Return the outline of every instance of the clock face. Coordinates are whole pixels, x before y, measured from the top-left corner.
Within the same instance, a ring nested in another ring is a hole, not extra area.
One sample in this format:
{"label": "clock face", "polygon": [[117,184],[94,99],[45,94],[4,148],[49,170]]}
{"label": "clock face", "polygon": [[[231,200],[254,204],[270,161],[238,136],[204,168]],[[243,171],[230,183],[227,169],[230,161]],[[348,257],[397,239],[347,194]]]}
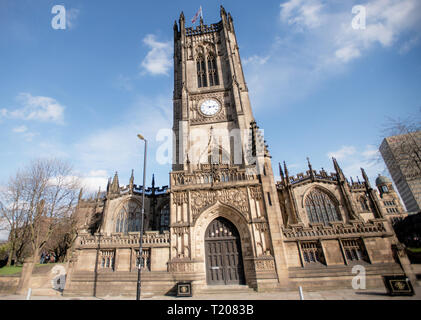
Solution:
{"label": "clock face", "polygon": [[218,101],[211,99],[207,99],[209,100],[205,100],[200,106],[200,110],[204,115],[208,116],[212,116],[216,114],[220,109],[221,108],[219,102],[216,102]]}

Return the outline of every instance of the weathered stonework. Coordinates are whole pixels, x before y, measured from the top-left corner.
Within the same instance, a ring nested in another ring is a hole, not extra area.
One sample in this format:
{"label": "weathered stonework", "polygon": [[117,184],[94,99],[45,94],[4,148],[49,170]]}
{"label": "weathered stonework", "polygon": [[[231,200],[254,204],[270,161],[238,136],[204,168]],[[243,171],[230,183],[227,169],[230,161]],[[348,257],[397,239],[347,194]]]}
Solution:
{"label": "weathered stonework", "polygon": [[[128,186],[121,188],[116,175],[105,193],[100,194],[94,199],[79,201],[77,213],[80,223],[80,230],[69,266],[65,295],[135,295],[139,254],[139,208],[145,205],[145,212],[142,260],[142,285],[144,294],[165,294],[173,291],[178,281],[192,281],[195,292],[206,291],[211,285],[239,284],[259,290],[294,290],[299,285],[308,289],[324,287],[351,287],[352,265],[359,264],[366,266],[369,286],[381,285],[381,274],[403,274],[402,269],[392,251],[392,245],[398,243],[392,228],[385,201],[399,201],[393,189],[380,197],[370,184],[363,171],[364,182],[348,182],[334,158],[335,173],[314,171],[309,161],[309,171],[290,177],[286,164],[280,168],[281,182],[275,182],[269,151],[253,116],[242,68],[232,17],[221,6],[221,22],[208,26],[201,23],[196,29],[186,28],[184,14],[174,26],[174,105],[175,157],[169,187],[144,189],[133,184],[133,176]],[[233,144],[229,138],[214,139],[213,131],[240,129],[249,134],[241,137],[242,150],[240,164],[234,161]],[[201,108],[203,102],[211,98],[218,107],[214,114],[205,114]],[[206,138],[194,144],[190,139],[197,128],[206,133]],[[393,212],[393,218],[405,215],[402,206],[396,205],[398,212]],[[218,161],[209,160],[215,152]],[[141,201],[144,190],[146,194],[145,204]]]}

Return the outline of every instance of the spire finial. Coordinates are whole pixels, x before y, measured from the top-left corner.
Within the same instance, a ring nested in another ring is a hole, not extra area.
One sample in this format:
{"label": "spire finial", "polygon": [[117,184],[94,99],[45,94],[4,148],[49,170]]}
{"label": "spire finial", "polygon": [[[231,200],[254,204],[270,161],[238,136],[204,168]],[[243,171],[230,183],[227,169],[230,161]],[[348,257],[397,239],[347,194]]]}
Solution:
{"label": "spire finial", "polygon": [[361,168],[362,175],[365,182],[367,188],[370,189],[371,187],[368,177],[364,169],[365,168]]}
{"label": "spire finial", "polygon": [[283,163],[284,163],[284,169],[285,175],[288,179],[289,176],[289,174],[285,160]]}
{"label": "spire finial", "polygon": [[279,163],[279,170],[282,181],[283,184],[285,180],[285,178],[284,173],[282,169],[281,163]]}
{"label": "spire finial", "polygon": [[155,177],[153,173],[152,178],[152,189],[156,188],[155,187]]}
{"label": "spire finial", "polygon": [[310,164],[310,159],[308,156],[307,159],[309,170],[310,176],[312,180],[313,182],[314,180],[314,174],[311,163]]}
{"label": "spire finial", "polygon": [[310,171],[312,171],[312,166],[310,160],[310,159],[311,158],[307,157],[308,166]]}
{"label": "spire finial", "polygon": [[98,192],[96,198],[96,200],[99,200],[100,198],[101,191],[101,187],[99,187]]}
{"label": "spire finial", "polygon": [[114,193],[119,193],[119,188],[120,188],[119,184],[119,180],[117,171],[116,170],[111,186],[111,192]]}

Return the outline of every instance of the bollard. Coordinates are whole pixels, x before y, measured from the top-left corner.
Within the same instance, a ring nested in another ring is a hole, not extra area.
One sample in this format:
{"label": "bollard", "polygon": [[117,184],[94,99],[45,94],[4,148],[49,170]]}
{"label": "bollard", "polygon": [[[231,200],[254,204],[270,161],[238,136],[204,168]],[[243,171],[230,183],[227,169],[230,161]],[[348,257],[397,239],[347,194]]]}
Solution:
{"label": "bollard", "polygon": [[304,300],[304,298],[302,288],[300,285],[299,288],[300,300]]}
{"label": "bollard", "polygon": [[30,287],[27,294],[26,300],[30,300],[31,296],[32,289]]}

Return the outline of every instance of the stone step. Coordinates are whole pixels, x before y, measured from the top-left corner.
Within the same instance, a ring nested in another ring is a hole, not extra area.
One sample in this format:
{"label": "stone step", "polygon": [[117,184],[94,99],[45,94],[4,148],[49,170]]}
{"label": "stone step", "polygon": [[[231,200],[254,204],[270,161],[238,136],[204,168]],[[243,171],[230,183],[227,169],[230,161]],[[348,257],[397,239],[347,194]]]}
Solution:
{"label": "stone step", "polygon": [[203,288],[199,291],[198,289],[197,294],[207,294],[238,293],[250,293],[255,292],[253,288],[251,288],[245,285],[218,285],[210,286],[208,285]]}

